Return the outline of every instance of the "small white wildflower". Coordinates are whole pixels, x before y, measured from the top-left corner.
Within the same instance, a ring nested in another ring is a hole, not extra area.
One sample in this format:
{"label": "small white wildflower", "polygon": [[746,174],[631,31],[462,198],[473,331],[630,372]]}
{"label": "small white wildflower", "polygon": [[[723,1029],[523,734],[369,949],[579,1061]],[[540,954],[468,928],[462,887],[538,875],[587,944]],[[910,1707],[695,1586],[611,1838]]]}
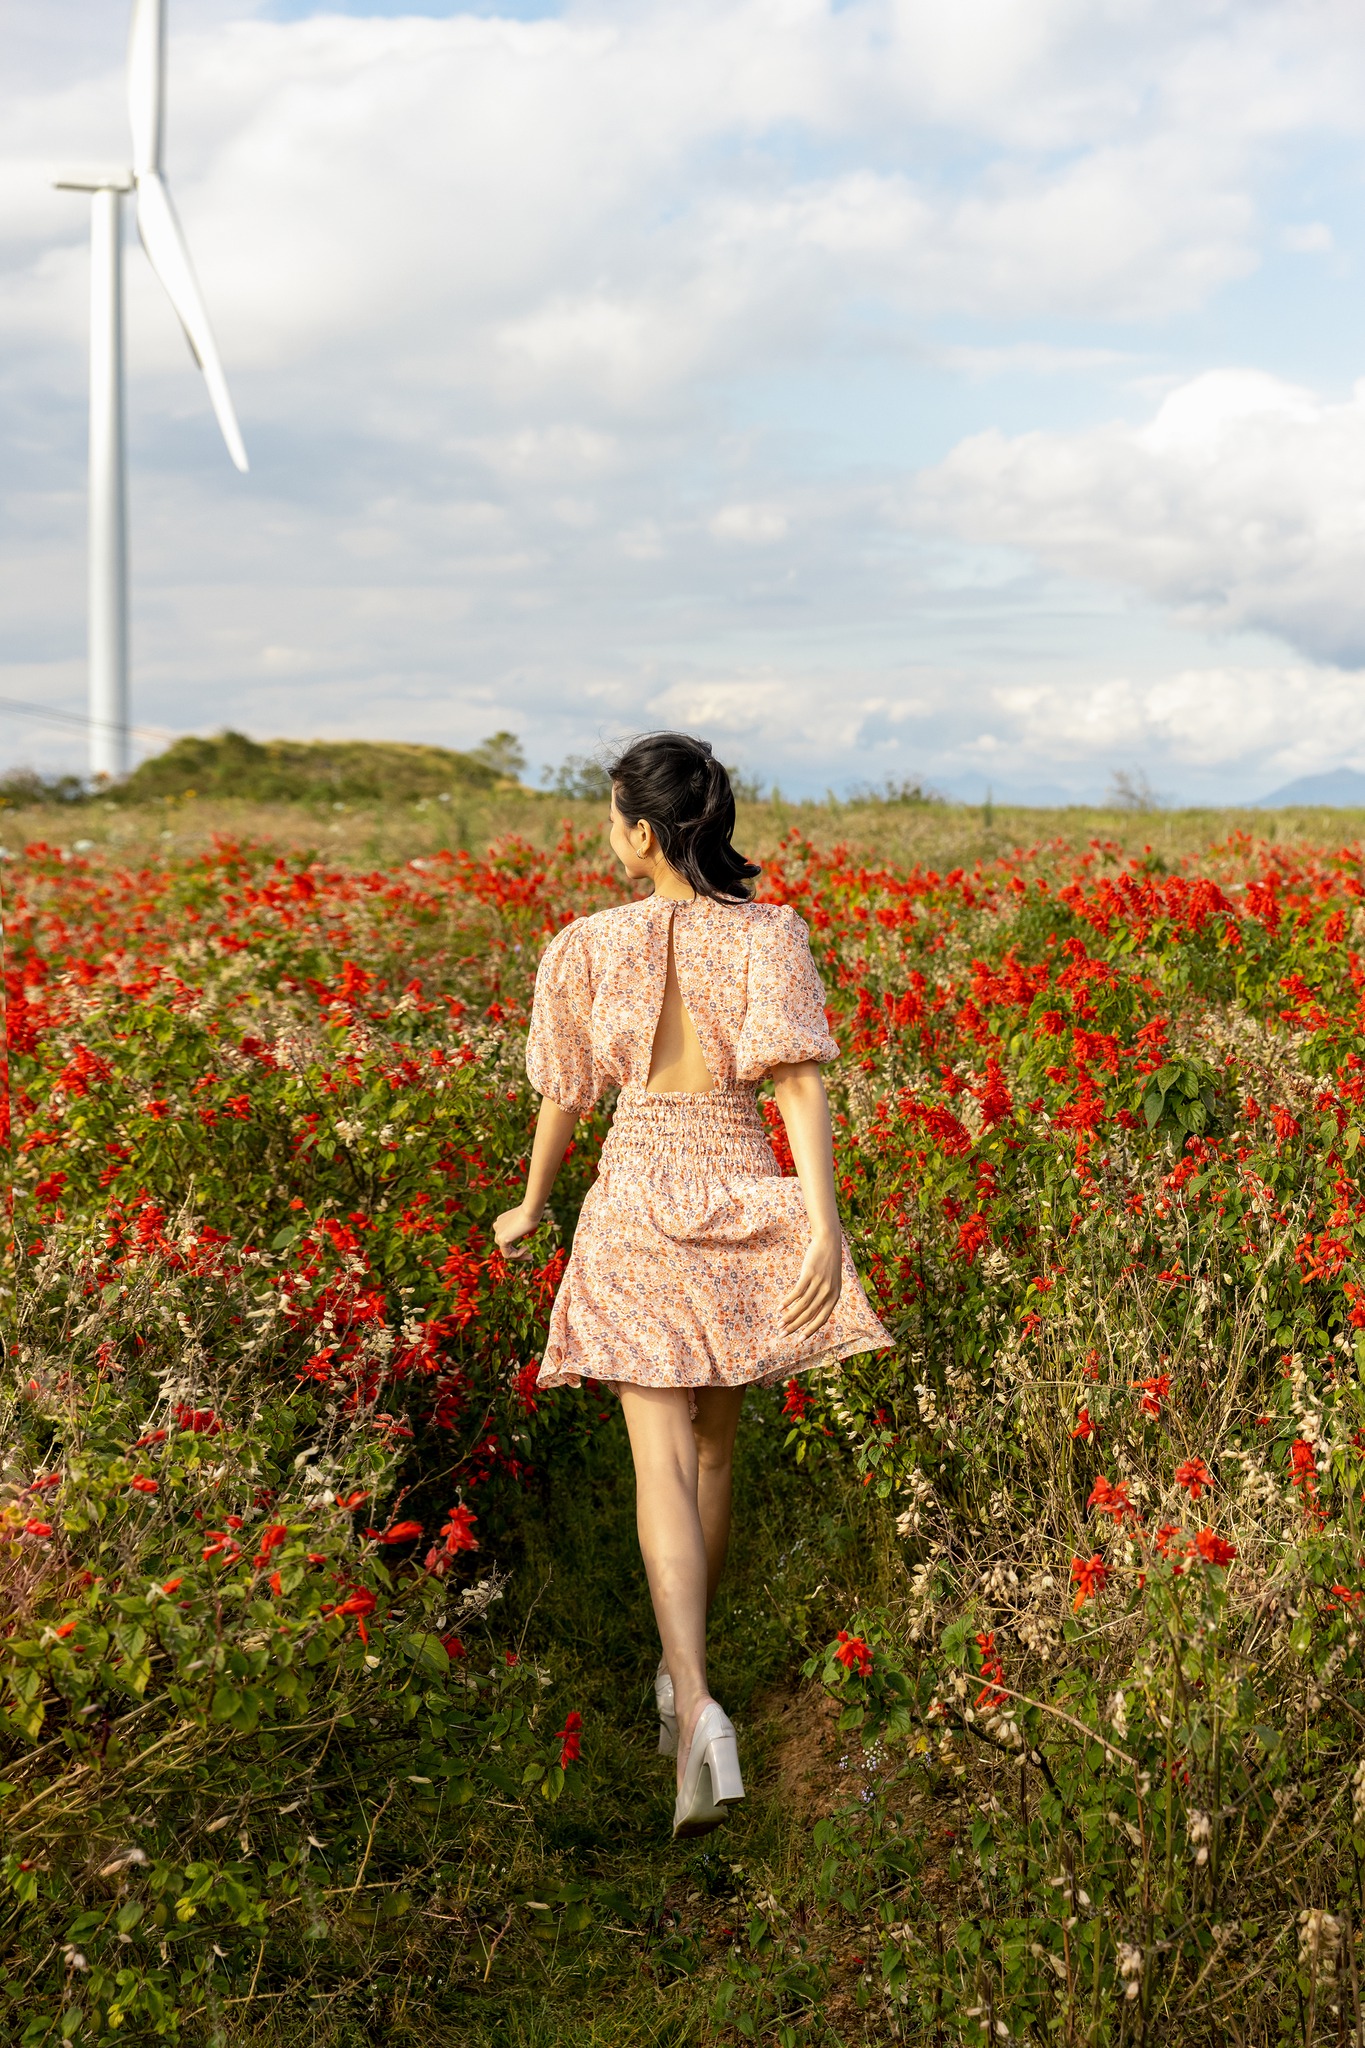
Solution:
{"label": "small white wildflower", "polygon": [[63,1958],[68,1968],[80,1971],[87,1971],[89,1966],[86,1956],[69,1943],[63,1947]]}
{"label": "small white wildflower", "polygon": [[1195,1850],[1195,1864],[1201,1867],[1207,1863],[1212,1832],[1212,1819],[1207,1813],[1197,1810],[1192,1810],[1189,1817],[1188,1834],[1191,1845]]}
{"label": "small white wildflower", "polygon": [[1117,1690],[1111,1699],[1109,1713],[1110,1722],[1120,1740],[1126,1739],[1128,1732],[1125,1695],[1122,1690]]}

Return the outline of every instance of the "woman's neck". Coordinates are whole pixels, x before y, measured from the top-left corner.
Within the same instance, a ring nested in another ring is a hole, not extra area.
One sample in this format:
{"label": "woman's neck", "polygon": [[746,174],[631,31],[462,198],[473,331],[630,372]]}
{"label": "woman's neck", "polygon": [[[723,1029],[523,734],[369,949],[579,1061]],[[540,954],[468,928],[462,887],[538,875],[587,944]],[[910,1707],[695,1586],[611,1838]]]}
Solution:
{"label": "woman's neck", "polygon": [[695,899],[698,893],[690,882],[667,863],[661,862],[653,876],[653,893],[656,898],[671,901],[690,901]]}

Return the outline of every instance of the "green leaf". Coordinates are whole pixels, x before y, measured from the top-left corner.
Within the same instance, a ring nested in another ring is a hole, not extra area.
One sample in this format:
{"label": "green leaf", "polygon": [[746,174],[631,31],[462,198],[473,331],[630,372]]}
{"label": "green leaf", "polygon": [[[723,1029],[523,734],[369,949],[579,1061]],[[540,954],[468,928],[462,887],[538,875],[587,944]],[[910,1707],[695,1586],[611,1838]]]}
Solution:
{"label": "green leaf", "polygon": [[940,1651],[945,1658],[961,1667],[968,1663],[968,1643],[974,1632],[973,1616],[960,1616],[945,1629],[940,1640]]}

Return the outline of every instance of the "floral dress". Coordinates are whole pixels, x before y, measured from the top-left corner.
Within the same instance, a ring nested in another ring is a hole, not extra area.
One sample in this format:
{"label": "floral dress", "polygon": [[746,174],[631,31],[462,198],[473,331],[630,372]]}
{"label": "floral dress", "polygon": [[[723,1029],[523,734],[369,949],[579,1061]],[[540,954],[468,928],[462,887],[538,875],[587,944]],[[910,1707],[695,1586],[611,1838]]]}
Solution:
{"label": "floral dress", "polygon": [[[579,1385],[583,1379],[691,1389],[780,1380],[798,1371],[892,1344],[869,1305],[844,1243],[842,1296],[821,1329],[797,1339],[784,1328],[780,1304],[797,1280],[811,1232],[798,1180],[781,1174],[758,1109],[755,1085],[776,1064],[837,1058],[803,921],[786,905],[649,898],[574,921],[550,942],[538,969],[527,1057],[531,1085],[568,1111],[587,1112],[610,1086],[620,1091],[596,1179],[583,1205],[568,1265],[555,1301],[538,1385]],[[704,1094],[648,1091],[647,1082],[665,990],[670,933],[679,989],[716,1087]]]}

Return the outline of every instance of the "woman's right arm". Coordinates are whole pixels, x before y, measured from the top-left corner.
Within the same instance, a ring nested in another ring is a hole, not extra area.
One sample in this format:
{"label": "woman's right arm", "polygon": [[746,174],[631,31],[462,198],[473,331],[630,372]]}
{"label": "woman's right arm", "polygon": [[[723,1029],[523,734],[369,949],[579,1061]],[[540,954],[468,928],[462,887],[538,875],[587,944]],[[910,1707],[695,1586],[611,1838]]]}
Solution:
{"label": "woman's right arm", "polygon": [[545,1095],[538,1114],[525,1191],[521,1203],[496,1217],[493,1234],[498,1247],[510,1260],[529,1257],[529,1247],[514,1251],[512,1247],[539,1227],[559,1169],[573,1135],[579,1112],[563,1108]]}

